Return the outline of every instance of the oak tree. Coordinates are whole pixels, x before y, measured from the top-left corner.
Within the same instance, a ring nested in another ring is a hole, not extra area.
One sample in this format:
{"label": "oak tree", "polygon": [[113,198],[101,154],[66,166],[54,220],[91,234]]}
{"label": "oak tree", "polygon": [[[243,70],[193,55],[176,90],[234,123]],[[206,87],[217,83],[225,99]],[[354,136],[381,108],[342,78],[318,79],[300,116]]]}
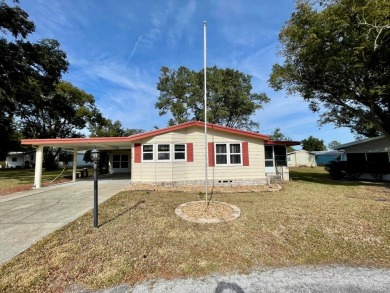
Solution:
{"label": "oak tree", "polygon": [[[240,128],[250,130],[254,130],[258,128],[259,124],[250,118],[257,110],[262,108],[264,103],[270,102],[265,93],[252,93],[251,76],[230,68],[222,69],[215,67],[207,68],[207,121],[211,123],[236,128]],[[176,70],[165,67],[161,67],[161,74],[156,88],[161,92],[155,105],[161,115],[171,114],[172,116],[168,124],[173,125],[193,120],[200,121],[204,121],[204,75],[203,70],[195,71],[182,66]]]}
{"label": "oak tree", "polygon": [[302,149],[308,151],[325,151],[326,149],[326,147],[323,140],[321,140],[310,135],[308,138],[301,141]]}
{"label": "oak tree", "polygon": [[91,125],[89,128],[90,133],[90,137],[120,137],[129,136],[140,133],[144,132],[144,130],[142,129],[136,129],[124,128],[122,124],[119,120],[114,121],[114,122],[110,119],[105,119],[104,124],[98,125]]}
{"label": "oak tree", "polygon": [[[1,106],[0,117],[0,132],[1,136],[0,153],[0,159],[4,159],[5,155],[11,150],[15,150],[18,145],[18,140],[19,136],[16,130],[15,121],[15,111],[22,105],[28,104],[30,100],[25,100],[26,96],[21,94],[32,81],[40,85],[41,92],[45,94],[49,93],[54,89],[54,85],[61,79],[62,73],[66,72],[68,68],[68,62],[66,58],[66,54],[60,49],[59,43],[55,40],[41,40],[35,43],[31,42],[27,39],[28,35],[34,32],[35,26],[33,22],[28,19],[28,14],[18,6],[11,7],[4,0],[0,0],[0,102]],[[35,96],[36,99],[40,99],[40,96]]]}
{"label": "oak tree", "polygon": [[269,83],[276,90],[286,89],[289,94],[300,94],[309,104],[309,108],[315,112],[322,111],[320,118],[320,124],[333,123],[340,127],[348,127],[355,133],[370,137],[382,134],[390,137],[390,0],[326,0],[322,1],[314,0],[296,0],[296,7],[290,18],[280,32],[279,39],[282,45],[279,53],[284,59],[283,64],[274,64]]}

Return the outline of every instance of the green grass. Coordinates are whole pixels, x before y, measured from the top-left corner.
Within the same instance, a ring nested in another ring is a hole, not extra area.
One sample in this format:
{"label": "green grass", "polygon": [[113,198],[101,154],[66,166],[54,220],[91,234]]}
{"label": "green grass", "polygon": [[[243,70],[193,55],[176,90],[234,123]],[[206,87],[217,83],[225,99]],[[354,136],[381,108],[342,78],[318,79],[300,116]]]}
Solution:
{"label": "green grass", "polygon": [[[249,272],[258,267],[279,267],[301,265],[341,265],[390,268],[390,186],[385,184],[375,186],[357,183],[353,186],[347,184],[333,184],[321,180],[323,171],[316,169],[294,169],[292,182],[283,185],[284,190],[277,192],[214,194],[213,200],[232,203],[241,209],[241,218],[224,224],[198,224],[187,222],[176,216],[174,212],[175,208],[182,203],[199,199],[199,194],[155,191],[126,191],[118,194],[101,205],[99,209],[100,229],[92,228],[93,216],[90,212],[40,241],[22,254],[0,267],[0,292],[58,292],[75,285],[93,289],[103,288],[122,283],[132,283],[159,278],[197,277],[217,273]],[[312,176],[311,180],[303,179]]]}
{"label": "green grass", "polygon": [[[354,186],[358,186],[363,183],[359,181],[347,180],[334,180],[330,178],[329,173],[325,170],[323,166],[317,166],[315,167],[289,167],[290,173],[290,179],[294,181],[302,181],[316,183],[331,185]],[[375,186],[383,183],[371,181],[373,182],[365,182],[364,185],[370,185]]]}

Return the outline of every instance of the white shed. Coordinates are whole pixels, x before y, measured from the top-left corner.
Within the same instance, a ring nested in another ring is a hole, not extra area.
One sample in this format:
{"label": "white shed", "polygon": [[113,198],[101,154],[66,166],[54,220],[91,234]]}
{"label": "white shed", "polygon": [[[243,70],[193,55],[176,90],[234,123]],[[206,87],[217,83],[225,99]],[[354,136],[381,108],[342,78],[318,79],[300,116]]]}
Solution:
{"label": "white shed", "polygon": [[287,154],[287,162],[289,167],[308,166],[314,166],[318,165],[316,163],[315,154],[305,150],[296,150],[298,151],[291,152]]}

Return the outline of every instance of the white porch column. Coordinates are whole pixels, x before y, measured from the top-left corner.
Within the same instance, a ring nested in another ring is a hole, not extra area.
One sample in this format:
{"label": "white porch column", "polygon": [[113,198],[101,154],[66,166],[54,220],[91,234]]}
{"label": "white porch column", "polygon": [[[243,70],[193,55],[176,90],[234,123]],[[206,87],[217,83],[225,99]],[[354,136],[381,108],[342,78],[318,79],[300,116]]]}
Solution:
{"label": "white porch column", "polygon": [[72,177],[72,181],[76,181],[77,165],[77,148],[75,148],[73,152],[73,168]]}
{"label": "white porch column", "polygon": [[33,188],[37,189],[41,188],[42,174],[43,156],[43,146],[41,145],[36,148],[35,163],[35,170],[34,183]]}

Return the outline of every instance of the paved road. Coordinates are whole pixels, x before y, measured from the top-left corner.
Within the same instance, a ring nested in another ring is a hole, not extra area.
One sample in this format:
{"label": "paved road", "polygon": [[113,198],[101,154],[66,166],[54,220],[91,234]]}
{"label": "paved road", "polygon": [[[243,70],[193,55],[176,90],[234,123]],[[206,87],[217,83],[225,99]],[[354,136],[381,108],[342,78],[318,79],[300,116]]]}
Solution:
{"label": "paved road", "polygon": [[[138,293],[180,293],[184,292],[199,293],[247,293],[270,292],[286,293],[305,292],[326,293],[330,292],[335,293],[386,293],[390,292],[390,271],[382,269],[356,268],[336,266],[327,266],[325,267],[296,267],[264,270],[262,271],[255,271],[248,275],[235,275],[219,276],[217,275],[199,279],[187,279],[164,281],[166,280],[160,280],[138,284],[133,287],[125,285],[103,290],[95,291],[101,293],[123,293],[127,292]],[[78,288],[74,288],[65,292],[91,292]]]}
{"label": "paved road", "polygon": [[[74,220],[93,208],[93,179],[85,180],[16,193],[0,197],[0,264],[4,263],[25,250],[45,236]],[[103,177],[99,179],[99,204],[103,202],[120,191],[130,183],[129,174],[118,175],[114,176]]]}

